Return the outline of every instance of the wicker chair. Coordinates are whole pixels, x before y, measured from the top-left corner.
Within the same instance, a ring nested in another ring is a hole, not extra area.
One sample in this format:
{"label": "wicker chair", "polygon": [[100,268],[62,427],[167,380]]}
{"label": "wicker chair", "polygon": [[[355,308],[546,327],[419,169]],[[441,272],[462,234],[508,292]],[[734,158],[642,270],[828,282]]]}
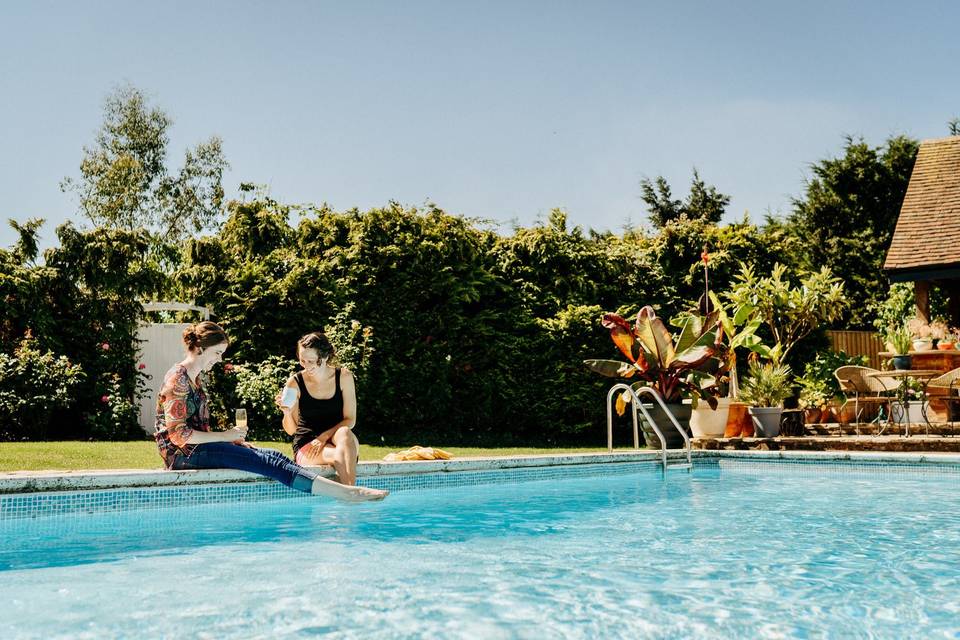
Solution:
{"label": "wicker chair", "polygon": [[947,394],[943,399],[948,408],[947,422],[953,422],[952,418],[956,415],[953,407],[954,403],[960,403],[960,368],[956,368],[928,381],[927,388],[931,388],[945,390]]}
{"label": "wicker chair", "polygon": [[861,406],[887,406],[889,416],[889,404],[896,398],[890,394],[896,392],[897,384],[895,380],[869,376],[868,374],[880,372],[875,369],[867,367],[852,366],[841,366],[835,370],[834,375],[838,381],[845,398],[844,402],[840,409],[840,413],[852,399],[855,404],[855,416],[854,420],[857,435],[859,436],[859,424],[862,411]]}

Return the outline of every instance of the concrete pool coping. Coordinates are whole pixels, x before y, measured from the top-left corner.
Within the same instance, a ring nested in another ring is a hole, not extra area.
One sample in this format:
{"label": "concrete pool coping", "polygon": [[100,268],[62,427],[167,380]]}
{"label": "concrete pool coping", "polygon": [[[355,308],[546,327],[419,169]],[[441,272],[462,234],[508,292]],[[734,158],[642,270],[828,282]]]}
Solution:
{"label": "concrete pool coping", "polygon": [[[256,474],[228,469],[172,471],[161,469],[130,469],[126,470],[45,471],[29,471],[0,474],[0,494],[155,487],[187,486],[245,482],[273,482]],[[391,462],[381,461],[361,462],[358,466],[358,476],[396,476],[426,473],[480,471],[593,464],[641,462],[658,463],[660,451],[637,451],[572,454],[543,454],[507,457],[482,457],[445,460]],[[699,460],[740,459],[760,461],[844,461],[877,464],[960,464],[960,455],[945,453],[914,453],[819,451],[693,450],[691,456]],[[667,453],[671,460],[686,457],[682,450],[672,450]],[[316,467],[323,475],[333,476],[331,467]]]}

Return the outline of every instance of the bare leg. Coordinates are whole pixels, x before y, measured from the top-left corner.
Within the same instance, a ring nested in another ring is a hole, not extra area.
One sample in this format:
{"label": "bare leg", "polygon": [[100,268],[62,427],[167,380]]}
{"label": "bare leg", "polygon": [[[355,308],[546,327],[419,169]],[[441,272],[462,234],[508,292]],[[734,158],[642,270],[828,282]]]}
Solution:
{"label": "bare leg", "polygon": [[334,435],[332,439],[334,446],[334,459],[333,464],[337,472],[339,480],[342,484],[352,486],[356,484],[356,467],[360,444],[350,428],[340,428]]}

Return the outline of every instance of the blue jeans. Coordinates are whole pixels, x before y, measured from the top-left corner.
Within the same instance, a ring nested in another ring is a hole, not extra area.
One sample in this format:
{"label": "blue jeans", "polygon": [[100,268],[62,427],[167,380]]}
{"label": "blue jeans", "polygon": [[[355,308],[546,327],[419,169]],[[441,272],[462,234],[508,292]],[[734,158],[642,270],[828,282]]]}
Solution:
{"label": "blue jeans", "polygon": [[272,478],[296,490],[310,494],[314,479],[319,474],[298,465],[278,451],[268,449],[250,448],[227,442],[217,442],[196,445],[189,457],[177,454],[171,468],[175,470],[196,469],[227,468],[251,472]]}

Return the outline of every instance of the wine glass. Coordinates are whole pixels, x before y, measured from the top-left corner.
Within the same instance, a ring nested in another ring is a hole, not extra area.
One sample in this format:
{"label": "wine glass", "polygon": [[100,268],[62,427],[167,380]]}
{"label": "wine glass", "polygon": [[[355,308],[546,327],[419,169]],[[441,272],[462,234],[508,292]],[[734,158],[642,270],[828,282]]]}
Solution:
{"label": "wine glass", "polygon": [[235,423],[237,427],[246,428],[247,426],[247,413],[245,408],[235,409]]}

